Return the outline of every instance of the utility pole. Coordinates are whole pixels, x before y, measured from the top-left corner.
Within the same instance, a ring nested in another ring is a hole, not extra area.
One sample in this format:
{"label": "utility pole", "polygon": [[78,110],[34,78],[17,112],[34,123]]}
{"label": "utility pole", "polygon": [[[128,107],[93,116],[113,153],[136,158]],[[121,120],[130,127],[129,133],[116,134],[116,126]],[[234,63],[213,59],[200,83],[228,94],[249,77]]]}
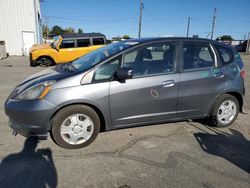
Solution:
{"label": "utility pole", "polygon": [[216,13],[217,9],[215,8],[214,8],[213,19],[212,25],[211,38],[213,41],[214,31],[215,27]]}
{"label": "utility pole", "polygon": [[250,32],[248,32],[247,42],[246,51],[247,52],[249,52],[250,50],[249,51],[250,44],[250,40],[249,42],[250,38]]}
{"label": "utility pole", "polygon": [[49,17],[45,16],[44,15],[45,20],[44,18],[44,24],[46,28],[46,39],[48,39],[49,33],[49,26],[48,25],[49,21]]}
{"label": "utility pole", "polygon": [[142,0],[140,0],[140,10],[139,23],[139,29],[138,38],[142,37],[141,36],[141,32],[142,20],[142,16],[143,4]]}
{"label": "utility pole", "polygon": [[189,37],[189,33],[190,23],[190,17],[188,17],[187,32],[187,37],[186,35],[187,39]]}

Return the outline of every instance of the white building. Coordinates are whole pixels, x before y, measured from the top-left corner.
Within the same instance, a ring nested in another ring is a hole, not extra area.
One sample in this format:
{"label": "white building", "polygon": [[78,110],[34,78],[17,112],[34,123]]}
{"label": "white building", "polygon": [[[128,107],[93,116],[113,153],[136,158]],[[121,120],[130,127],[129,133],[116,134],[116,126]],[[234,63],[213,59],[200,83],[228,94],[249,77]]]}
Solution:
{"label": "white building", "polygon": [[6,50],[9,55],[28,55],[29,49],[33,44],[38,43],[38,44],[42,42],[42,26],[40,6],[40,0],[0,0],[0,41],[5,41]]}

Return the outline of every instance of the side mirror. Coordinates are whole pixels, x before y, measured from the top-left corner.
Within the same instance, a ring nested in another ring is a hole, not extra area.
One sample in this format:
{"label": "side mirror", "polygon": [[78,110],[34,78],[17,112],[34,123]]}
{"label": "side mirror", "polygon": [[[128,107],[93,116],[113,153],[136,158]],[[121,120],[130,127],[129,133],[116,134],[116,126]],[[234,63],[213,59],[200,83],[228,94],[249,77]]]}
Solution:
{"label": "side mirror", "polygon": [[133,69],[124,67],[119,69],[118,69],[116,73],[116,76],[117,80],[122,81],[127,79],[131,79],[133,76]]}
{"label": "side mirror", "polygon": [[54,48],[58,51],[59,51],[59,45]]}

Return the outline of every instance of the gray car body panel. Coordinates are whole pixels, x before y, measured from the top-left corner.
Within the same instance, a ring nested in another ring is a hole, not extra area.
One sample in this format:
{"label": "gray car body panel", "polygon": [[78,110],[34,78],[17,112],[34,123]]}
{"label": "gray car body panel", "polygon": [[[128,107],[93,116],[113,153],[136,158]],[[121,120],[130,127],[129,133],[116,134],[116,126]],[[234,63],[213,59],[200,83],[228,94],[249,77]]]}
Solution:
{"label": "gray car body panel", "polygon": [[[16,87],[16,96],[35,84],[50,80],[57,80],[50,91],[43,100],[19,101],[11,99],[7,99],[5,106],[5,111],[10,119],[10,126],[19,133],[25,136],[40,136],[44,139],[51,128],[53,117],[59,110],[66,106],[76,104],[84,104],[99,110],[104,118],[106,130],[116,129],[120,127],[129,127],[137,125],[193,118],[206,117],[210,114],[211,109],[217,97],[225,93],[234,92],[244,95],[244,79],[240,76],[239,59],[238,59],[226,66],[221,66],[220,58],[217,51],[213,46],[214,41],[200,39],[172,38],[160,38],[158,39],[141,39],[137,45],[130,49],[125,50],[100,63],[101,64],[126,52],[147,44],[162,42],[176,42],[178,51],[177,64],[175,71],[170,74],[152,75],[147,77],[135,78],[129,79],[123,82],[115,80],[107,81],[99,83],[90,83],[91,79],[89,72],[94,71],[95,67],[83,72],[63,71],[58,67],[44,71],[30,77]],[[182,72],[179,66],[182,61],[179,51],[182,41],[194,41],[210,44],[217,58],[216,63],[217,67],[208,69],[193,71]],[[170,81],[174,83],[171,87],[164,87],[163,83]],[[216,73],[220,73],[224,76],[215,77]]]}

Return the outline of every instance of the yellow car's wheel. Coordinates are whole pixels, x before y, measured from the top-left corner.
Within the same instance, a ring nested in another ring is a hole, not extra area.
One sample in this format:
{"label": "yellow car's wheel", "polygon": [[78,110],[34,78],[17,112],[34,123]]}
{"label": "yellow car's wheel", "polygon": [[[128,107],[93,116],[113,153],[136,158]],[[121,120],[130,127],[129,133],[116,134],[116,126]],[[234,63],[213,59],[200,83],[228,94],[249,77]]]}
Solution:
{"label": "yellow car's wheel", "polygon": [[48,57],[41,57],[43,58],[39,58],[36,62],[36,64],[37,64],[44,67],[51,66],[55,65],[55,64],[52,58]]}

